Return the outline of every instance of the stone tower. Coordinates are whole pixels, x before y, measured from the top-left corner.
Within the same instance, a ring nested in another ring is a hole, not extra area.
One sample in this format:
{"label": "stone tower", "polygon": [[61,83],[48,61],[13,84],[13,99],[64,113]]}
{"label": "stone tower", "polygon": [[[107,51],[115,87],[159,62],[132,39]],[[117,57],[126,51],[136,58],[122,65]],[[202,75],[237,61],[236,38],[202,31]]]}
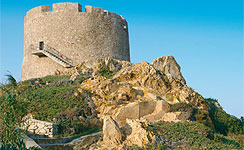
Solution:
{"label": "stone tower", "polygon": [[108,57],[115,58],[121,60],[130,61],[128,26],[126,20],[121,16],[111,12],[102,9],[89,6],[85,6],[85,11],[82,11],[82,6],[77,3],[55,3],[52,7],[52,11],[50,10],[50,6],[42,6],[36,7],[28,11],[26,14],[24,22],[24,54],[21,78],[22,81],[27,79],[43,77],[47,75],[53,75],[56,70],[64,71],[79,63],[86,61],[86,62],[91,63],[97,59]]}

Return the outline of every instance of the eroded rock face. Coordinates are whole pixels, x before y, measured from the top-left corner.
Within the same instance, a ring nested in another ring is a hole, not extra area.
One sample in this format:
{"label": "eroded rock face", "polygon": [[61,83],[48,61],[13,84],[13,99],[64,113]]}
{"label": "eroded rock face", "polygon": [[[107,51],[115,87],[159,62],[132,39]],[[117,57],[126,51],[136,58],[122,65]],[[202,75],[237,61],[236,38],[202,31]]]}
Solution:
{"label": "eroded rock face", "polygon": [[156,59],[151,63],[143,62],[135,64],[129,62],[108,58],[98,60],[93,64],[87,64],[83,63],[75,67],[70,74],[73,82],[81,78],[83,79],[77,93],[85,96],[89,102],[89,104],[93,111],[92,114],[97,114],[97,115],[101,121],[103,118],[103,140],[98,142],[89,148],[92,149],[126,149],[127,146],[131,146],[134,144],[142,147],[149,143],[157,146],[158,141],[160,144],[160,137],[147,130],[148,123],[163,121],[175,122],[182,121],[188,121],[191,115],[191,112],[170,112],[170,105],[178,103],[189,103],[198,108],[203,109],[207,107],[204,98],[187,85],[185,80],[180,71],[180,67],[173,56],[165,56]]}
{"label": "eroded rock face", "polygon": [[104,122],[106,125],[104,123],[103,133],[104,134],[102,142],[98,142],[96,146],[97,146],[98,149],[126,149],[125,147],[136,145],[143,147],[148,144],[153,143],[155,143],[156,136],[151,132],[146,130],[146,128],[149,124],[149,122],[136,119],[126,119],[126,125],[119,129],[117,125],[116,127],[116,123],[111,116],[107,116],[104,118]]}
{"label": "eroded rock face", "polygon": [[127,119],[126,121],[128,125],[129,125],[131,129],[130,128],[131,133],[127,136],[124,142],[125,145],[137,145],[141,147],[144,147],[146,144],[153,143],[153,142],[155,139],[155,135],[154,135],[150,132],[145,129],[146,126],[148,126],[148,124],[147,122],[143,122],[138,120]]}
{"label": "eroded rock face", "polygon": [[143,61],[143,62],[135,64],[135,65],[124,68],[123,68],[118,72],[117,72],[113,78],[114,79],[117,81],[122,82],[128,82],[133,85],[136,86],[148,88],[165,92],[167,91],[167,79],[158,72],[157,71],[152,65],[148,63]]}
{"label": "eroded rock face", "polygon": [[[134,64],[129,62],[108,58],[99,60],[95,63],[91,65],[82,64],[77,66],[73,72],[72,79],[79,78],[79,75],[86,78],[81,84],[78,90],[81,94],[85,94],[88,90],[91,94],[91,98],[98,115],[100,119],[107,115],[109,115],[113,117],[120,127],[126,124],[126,119],[146,119],[150,121],[157,121],[161,120],[176,121],[180,120],[177,113],[173,114],[169,114],[169,105],[177,103],[190,103],[196,107],[201,108],[206,107],[206,104],[202,96],[192,90],[186,83],[180,71],[180,67],[173,56],[164,56],[154,60],[152,64],[145,62]],[[101,72],[101,70],[107,72],[110,76],[104,76]],[[175,119],[170,119],[171,116]]]}
{"label": "eroded rock face", "polygon": [[156,69],[160,71],[165,74],[168,78],[171,78],[181,82],[184,86],[186,83],[186,82],[180,71],[180,67],[179,64],[178,64],[173,56],[166,56],[158,58],[154,60],[153,60],[152,64],[154,67]]}
{"label": "eroded rock face", "polygon": [[168,101],[162,100],[161,101],[157,101],[155,105],[156,106],[153,112],[152,113],[148,113],[148,114],[142,117],[142,119],[145,119],[153,122],[158,121],[164,120],[165,118],[165,114],[169,112],[170,111],[170,107],[168,103],[166,102]]}
{"label": "eroded rock face", "polygon": [[122,143],[122,140],[123,136],[118,125],[117,124],[113,119],[111,116],[106,116],[104,117],[103,132],[103,140],[105,145],[110,145],[108,146],[114,147]]}

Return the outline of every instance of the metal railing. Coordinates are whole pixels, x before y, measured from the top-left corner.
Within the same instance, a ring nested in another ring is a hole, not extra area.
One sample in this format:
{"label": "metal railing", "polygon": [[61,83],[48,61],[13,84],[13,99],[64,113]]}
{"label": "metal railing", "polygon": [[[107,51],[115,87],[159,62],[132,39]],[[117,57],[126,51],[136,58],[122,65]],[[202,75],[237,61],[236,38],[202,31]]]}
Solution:
{"label": "metal railing", "polygon": [[47,45],[44,45],[44,46],[43,50],[40,50],[38,46],[34,46],[32,43],[30,46],[31,50],[36,51],[42,51],[47,52],[55,56],[66,63],[70,65],[73,65],[73,60],[64,55],[58,51],[54,48]]}

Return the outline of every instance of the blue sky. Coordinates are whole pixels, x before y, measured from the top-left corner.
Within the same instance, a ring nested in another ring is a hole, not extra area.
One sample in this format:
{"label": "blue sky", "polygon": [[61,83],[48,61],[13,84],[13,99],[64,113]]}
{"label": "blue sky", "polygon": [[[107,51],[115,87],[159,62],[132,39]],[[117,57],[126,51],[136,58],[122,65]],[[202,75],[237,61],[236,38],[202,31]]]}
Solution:
{"label": "blue sky", "polygon": [[[134,63],[145,61],[151,62],[154,59],[161,56],[173,55],[181,66],[183,75],[190,86],[205,97],[210,97],[218,99],[220,103],[227,112],[238,117],[244,116],[244,76],[243,71],[244,67],[243,58],[243,0],[174,0],[153,0],[149,1],[135,0],[85,0],[79,1],[69,0],[68,2],[78,2],[82,5],[91,5],[96,7],[100,7],[124,16],[127,20],[129,24],[131,59]],[[0,74],[0,82],[4,82],[7,71],[8,69],[18,81],[21,74],[21,67],[23,56],[23,24],[25,13],[32,8],[41,5],[50,5],[57,2],[67,2],[62,0],[30,0],[26,1],[14,0],[1,0],[1,29]]]}

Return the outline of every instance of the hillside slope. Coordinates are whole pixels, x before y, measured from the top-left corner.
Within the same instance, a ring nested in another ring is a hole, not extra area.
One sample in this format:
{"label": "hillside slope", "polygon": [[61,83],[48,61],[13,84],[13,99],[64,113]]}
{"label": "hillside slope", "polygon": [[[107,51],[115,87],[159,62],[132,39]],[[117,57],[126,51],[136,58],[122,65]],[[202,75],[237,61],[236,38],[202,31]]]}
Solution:
{"label": "hillside slope", "polygon": [[[135,149],[141,147],[160,146],[165,147],[170,149],[178,147],[183,150],[185,146],[188,149],[221,149],[225,147],[228,149],[239,149],[243,148],[244,121],[228,114],[224,111],[216,100],[212,99],[205,99],[198,93],[193,90],[186,82],[180,71],[180,67],[173,56],[165,56],[155,59],[151,64],[144,62],[135,64],[128,62],[108,58],[99,60],[92,65],[88,65],[84,63],[77,66],[68,72],[64,72],[56,71],[57,76],[48,76],[43,78],[33,79],[21,82],[14,86],[6,85],[1,86],[15,94],[20,104],[26,108],[22,115],[27,115],[35,119],[57,123],[59,131],[57,136],[61,137],[70,136],[78,136],[87,133],[97,132],[103,128],[104,134],[103,141],[109,143],[111,139],[106,138],[103,120],[109,116],[115,123],[114,127],[120,138],[118,145],[125,149]],[[128,119],[132,119],[132,122],[138,120],[149,125],[145,132],[146,135],[148,130],[153,137],[161,138],[157,144],[151,145],[146,142],[137,147],[138,143],[128,140],[133,137],[129,135],[125,129],[128,125]],[[104,143],[94,141],[92,146],[86,147],[102,146]],[[0,92],[1,97],[5,96],[3,92]],[[171,144],[175,142],[179,144],[173,145]],[[84,147],[78,144],[78,148]]]}

